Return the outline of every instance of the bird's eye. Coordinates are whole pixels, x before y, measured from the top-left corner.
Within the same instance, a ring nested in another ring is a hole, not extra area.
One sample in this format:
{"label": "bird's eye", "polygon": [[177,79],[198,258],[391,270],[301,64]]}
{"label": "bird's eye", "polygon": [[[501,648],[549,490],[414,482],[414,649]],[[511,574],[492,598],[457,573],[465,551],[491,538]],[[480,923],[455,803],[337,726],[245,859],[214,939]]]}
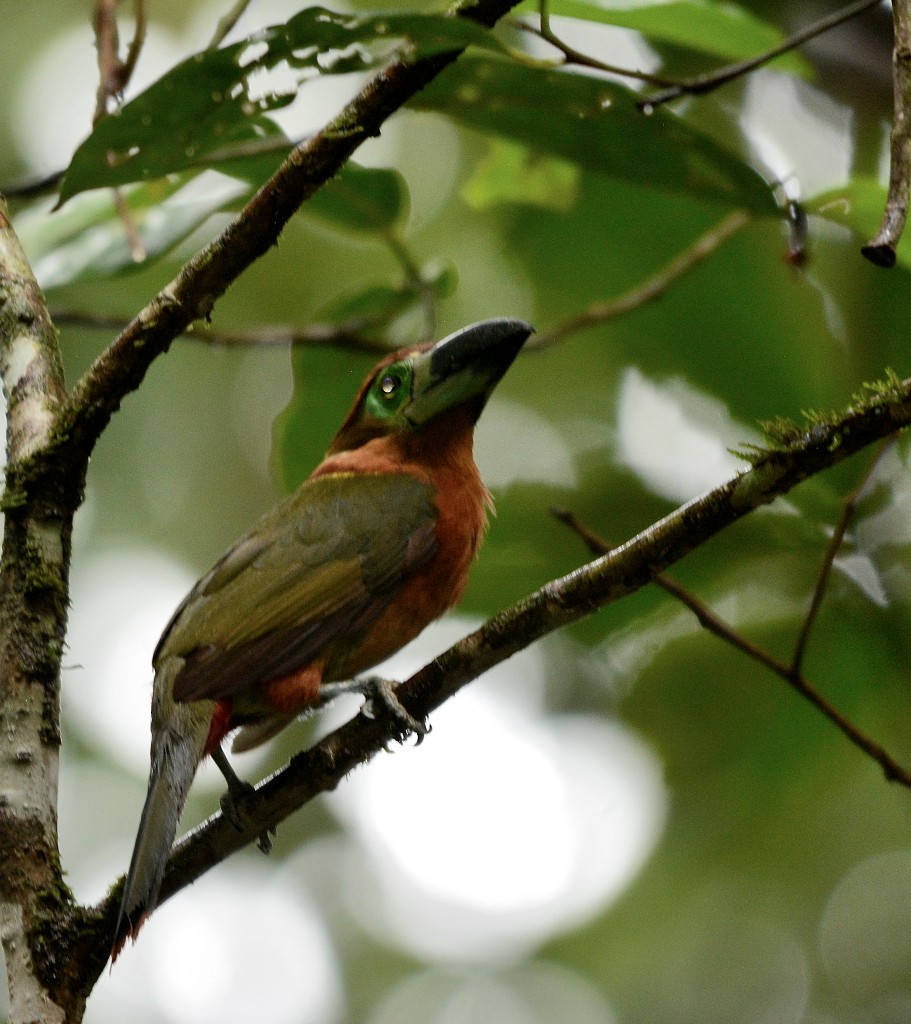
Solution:
{"label": "bird's eye", "polygon": [[407,364],[398,363],[384,368],[374,379],[368,390],[365,403],[366,414],[382,421],[397,415],[404,404],[408,402],[411,390],[412,370]]}

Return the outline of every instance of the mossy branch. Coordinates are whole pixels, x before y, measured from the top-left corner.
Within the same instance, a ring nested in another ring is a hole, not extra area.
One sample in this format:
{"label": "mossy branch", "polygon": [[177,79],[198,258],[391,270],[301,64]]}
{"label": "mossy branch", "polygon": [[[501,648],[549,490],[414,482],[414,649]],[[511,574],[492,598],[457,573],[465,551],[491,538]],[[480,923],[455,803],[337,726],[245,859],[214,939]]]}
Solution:
{"label": "mossy branch", "polygon": [[[911,380],[899,381],[891,377],[878,389],[871,384],[849,409],[814,423],[808,430],[788,436],[787,444],[753,456],[754,464],[724,484],[687,503],[620,546],[563,577],[555,579],[489,621],[402,683],[398,690],[400,701],[414,717],[425,718],[472,680],[545,635],[581,619],[645,586],[660,572],[744,516],[784,494],[805,479],[826,470],[873,443],[911,424]],[[185,837],[176,847],[162,886],[161,899],[167,899],[322,792],[332,791],[350,771],[369,760],[395,738],[397,724],[360,714],[260,784],[244,806],[242,832],[218,813]],[[113,929],[119,885],[92,914],[91,926]],[[107,954],[107,947],[91,950],[99,970]]]}

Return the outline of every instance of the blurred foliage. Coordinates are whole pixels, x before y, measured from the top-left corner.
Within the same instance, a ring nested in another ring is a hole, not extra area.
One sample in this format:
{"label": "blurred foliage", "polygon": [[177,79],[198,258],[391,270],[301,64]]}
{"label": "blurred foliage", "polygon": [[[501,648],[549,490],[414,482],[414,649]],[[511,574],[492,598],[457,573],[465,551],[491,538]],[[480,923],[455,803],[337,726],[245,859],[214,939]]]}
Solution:
{"label": "blurred foliage", "polygon": [[[470,33],[475,48],[429,87],[289,224],[278,247],[247,273],[215,308],[213,329],[365,321],[365,332],[393,347],[490,315],[524,316],[543,329],[640,285],[737,207],[751,212],[750,223],[651,303],[524,356],[505,379],[481,426],[479,457],[496,494],[498,512],[462,607],[487,616],[587,559],[585,549],[548,511],[566,505],[612,542],[623,542],[681,500],[656,487],[628,440],[668,410],[621,421],[620,383],[630,366],[661,388],[681,383],[692,402],[656,436],[656,461],[694,426],[726,448],[755,436],[756,421],[838,406],[888,366],[907,376],[911,294],[907,244],[892,272],[873,269],[858,253],[881,215],[890,67],[866,59],[871,36],[888,52],[889,13],[878,10],[752,78],[645,118],[635,106],[649,89],[590,69],[553,70],[557,53],[515,29]],[[569,631],[574,670],[549,685],[554,708],[622,718],[662,759],[671,797],[670,819],[657,853],[617,903],[530,956],[563,965],[603,993],[621,1022],[783,1021],[850,1024],[908,1020],[911,966],[881,984],[876,963],[846,986],[831,955],[830,900],[857,865],[908,845],[909,800],[779,680],[702,631],[662,593],[650,588]],[[301,133],[291,115],[298,106],[333,116],[339,94],[311,93],[323,75],[371,67],[395,45],[415,53],[463,43],[446,18],[414,11],[333,16],[275,14],[252,64],[255,26],[244,21],[222,50],[203,49],[221,9],[173,0],[149,11],[183,42],[147,86],[85,136],[64,179],[62,208],[52,213],[47,200],[13,199],[15,219],[55,309],[130,316],[267,176]],[[201,571],[277,494],[303,477],[318,460],[373,357],[331,348],[219,350],[184,339],[155,368],[110,427],[94,458],[75,564],[106,547],[137,543],[161,548]],[[906,441],[883,463],[849,533],[809,646],[805,671],[842,709],[908,763],[910,572]],[[786,659],[792,650],[841,501],[873,456],[861,456],[726,532],[674,569],[675,575],[757,641]],[[763,4],[552,1],[553,26],[601,61],[620,61],[634,42],[668,78],[772,46],[811,16],[811,8]],[[88,77],[61,68],[46,97],[49,125],[0,121],[0,179],[5,184],[54,168],[30,165],[29,137],[54,132],[51,114],[67,92],[95,93],[84,5],[56,4],[39,16],[34,5],[17,5],[0,40],[0,77],[14,113],[26,73],[42,45],[79,25]],[[363,934],[340,949],[353,1019],[368,1020],[377,1000],[420,966]],[[810,215],[806,263],[789,262],[778,180],[801,197]],[[64,357],[72,380],[110,337],[61,320]],[[315,811],[280,834],[279,844],[311,840],[333,826]],[[120,183],[144,256],[130,246],[109,190]],[[284,63],[294,72],[250,102],[252,76]],[[742,434],[724,438],[698,399],[712,399]],[[758,93],[777,97],[764,120],[754,115]],[[290,754],[298,737],[281,739],[272,758]]]}
{"label": "blurred foliage", "polygon": [[[779,45],[784,35],[773,25],[738,5],[714,3],[703,0],[665,1],[656,3],[620,2],[607,5],[589,0],[553,0],[548,5],[550,13],[597,24],[607,24],[641,32],[650,42],[671,44],[731,61],[749,57]],[[810,67],[798,53],[790,52],[778,58],[780,68],[799,73],[810,73]],[[519,9],[524,12],[535,12],[538,6],[533,0],[526,0]]]}

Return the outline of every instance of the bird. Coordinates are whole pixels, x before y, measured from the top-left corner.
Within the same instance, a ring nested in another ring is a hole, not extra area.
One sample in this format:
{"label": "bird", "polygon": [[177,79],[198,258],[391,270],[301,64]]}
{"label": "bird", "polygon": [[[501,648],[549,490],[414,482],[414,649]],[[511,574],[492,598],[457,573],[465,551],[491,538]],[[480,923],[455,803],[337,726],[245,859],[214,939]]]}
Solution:
{"label": "bird", "polygon": [[265,515],[202,576],[175,611],[154,650],[150,769],[147,793],[122,894],[111,952],[112,963],[154,910],[184,804],[199,764],[210,755],[231,783],[247,786],[234,776],[221,744],[233,732],[233,752],[248,750],[266,742],[294,720],[343,692],[358,691],[369,697],[377,686],[384,701],[420,736],[423,728],[398,703],[390,684],[357,677],[388,658],[461,599],[493,505],[473,459],[473,430],[490,396],[534,329],[519,319],[497,318],[474,323],[434,343],[402,348],[383,358],[368,374],[323,460],[297,489]]}

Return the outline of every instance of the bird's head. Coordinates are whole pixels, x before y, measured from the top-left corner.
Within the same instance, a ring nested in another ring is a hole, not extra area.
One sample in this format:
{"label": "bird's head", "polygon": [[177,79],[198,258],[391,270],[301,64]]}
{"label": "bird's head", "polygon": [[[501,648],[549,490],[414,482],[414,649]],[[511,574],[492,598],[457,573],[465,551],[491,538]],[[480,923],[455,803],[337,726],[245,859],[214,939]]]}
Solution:
{"label": "bird's head", "polygon": [[475,423],[494,388],[511,364],[534,328],[522,321],[504,317],[480,322],[464,328],[433,344],[402,349],[383,359],[366,378],[345,421],[329,447],[328,455],[352,450],[377,437],[398,433],[415,433],[440,417],[457,409],[467,414],[470,424]]}

